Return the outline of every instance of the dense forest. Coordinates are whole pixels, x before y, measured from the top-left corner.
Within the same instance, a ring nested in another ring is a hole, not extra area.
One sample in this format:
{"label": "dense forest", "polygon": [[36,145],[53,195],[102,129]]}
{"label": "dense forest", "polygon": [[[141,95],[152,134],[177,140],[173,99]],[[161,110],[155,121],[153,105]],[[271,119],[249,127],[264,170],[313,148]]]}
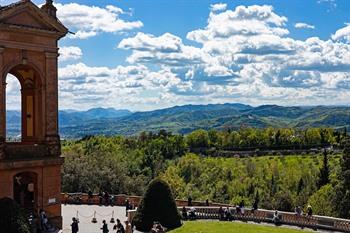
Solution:
{"label": "dense forest", "polygon": [[[243,200],[248,206],[258,200],[260,208],[276,209],[291,211],[296,205],[305,206],[311,203],[316,214],[321,214],[335,216],[348,217],[350,208],[350,160],[350,151],[348,150],[346,130],[337,131],[329,128],[314,128],[303,130],[299,130],[287,128],[275,129],[270,128],[264,129],[243,128],[236,131],[197,130],[185,136],[172,134],[163,130],[158,133],[143,133],[133,137],[113,136],[109,137],[101,136],[88,136],[79,140],[68,140],[63,143],[63,153],[65,157],[65,163],[62,170],[63,192],[86,192],[90,190],[97,192],[101,190],[116,194],[142,195],[148,183],[155,177],[160,177],[169,183],[176,197],[185,199],[190,196],[195,200],[207,200],[233,204],[237,204]],[[327,148],[318,153],[295,155],[274,155],[224,158],[211,156],[210,151],[255,148]],[[334,153],[333,147],[345,148],[345,153]]]}

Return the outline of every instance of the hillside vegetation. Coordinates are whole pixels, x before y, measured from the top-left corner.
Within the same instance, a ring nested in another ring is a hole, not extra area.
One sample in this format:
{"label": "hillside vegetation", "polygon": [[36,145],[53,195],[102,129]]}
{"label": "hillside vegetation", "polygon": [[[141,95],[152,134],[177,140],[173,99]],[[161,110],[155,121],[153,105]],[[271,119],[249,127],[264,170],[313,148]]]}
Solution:
{"label": "hillside vegetation", "polygon": [[[149,133],[143,133],[136,137],[128,137],[116,136],[112,137],[96,136],[86,137],[77,141],[66,141],[63,145],[64,156],[66,157],[62,172],[62,187],[64,192],[86,192],[90,190],[97,192],[101,190],[117,194],[142,195],[148,183],[155,177],[161,177],[169,183],[176,197],[186,199],[190,196],[195,200],[206,200],[234,204],[244,202],[248,207],[257,200],[260,208],[276,209],[292,211],[297,204],[304,207],[308,204],[312,205],[316,214],[321,214],[346,217],[350,215],[350,198],[350,183],[348,174],[350,169],[350,152],[343,155],[330,153],[295,155],[281,156],[283,155],[239,158],[209,157],[207,153],[195,154],[189,151],[196,151],[197,147],[210,149],[214,146],[220,148],[222,141],[236,142],[230,139],[233,134],[242,139],[237,142],[248,140],[250,146],[263,145],[272,145],[271,142],[280,147],[291,142],[306,146],[310,143],[320,143],[322,138],[326,144],[350,148],[343,143],[347,138],[347,134],[327,129],[314,128],[301,131],[289,129],[265,129],[275,135],[267,140],[262,140],[265,130],[251,129],[242,129],[238,131],[223,132],[211,131],[196,131],[186,136],[171,134],[165,131],[161,131],[157,134]],[[276,140],[287,132],[294,132],[283,140]],[[261,135],[256,138],[250,135]]]}

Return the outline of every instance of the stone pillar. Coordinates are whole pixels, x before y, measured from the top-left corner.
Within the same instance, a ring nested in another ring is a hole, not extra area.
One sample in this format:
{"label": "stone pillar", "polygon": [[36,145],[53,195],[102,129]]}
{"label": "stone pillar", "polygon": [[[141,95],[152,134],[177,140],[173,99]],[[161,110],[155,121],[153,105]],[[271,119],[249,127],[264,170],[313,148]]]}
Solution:
{"label": "stone pillar", "polygon": [[58,133],[58,89],[57,64],[58,52],[46,52],[46,73],[45,77],[46,85],[46,94],[45,98],[46,112],[45,117],[46,115],[46,141],[48,148],[48,155],[53,156],[58,156],[61,154],[60,147],[60,139]]}
{"label": "stone pillar", "polygon": [[6,76],[5,76],[3,68],[4,64],[4,55],[3,57],[4,48],[0,46],[0,159],[3,159],[5,156],[5,150],[4,152],[5,147],[6,129],[6,80]]}

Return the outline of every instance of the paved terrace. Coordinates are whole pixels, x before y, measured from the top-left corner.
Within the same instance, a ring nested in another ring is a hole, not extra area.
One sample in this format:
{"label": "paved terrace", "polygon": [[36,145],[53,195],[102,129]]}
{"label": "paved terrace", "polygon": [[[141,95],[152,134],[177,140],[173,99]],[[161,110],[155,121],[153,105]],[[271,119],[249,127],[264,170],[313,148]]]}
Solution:
{"label": "paved terrace", "polygon": [[[125,207],[116,206],[112,207],[108,206],[88,205],[62,205],[63,225],[63,233],[71,233],[70,225],[73,217],[79,217],[79,224],[80,232],[87,233],[101,233],[100,229],[102,225],[102,221],[105,220],[107,221],[110,232],[115,232],[112,229],[114,225],[113,223],[109,223],[112,217],[113,210],[115,221],[118,217],[123,223],[127,219],[125,215]],[[282,225],[277,227],[295,229],[308,231],[313,230],[310,228],[301,228],[297,226],[286,225]],[[271,226],[276,226],[273,224],[265,223],[263,222],[259,223],[252,221],[243,221],[252,224],[264,225]],[[96,217],[97,223],[93,223],[91,222],[95,212],[96,210]],[[218,221],[216,220],[204,219],[199,219],[195,221]],[[318,230],[314,232],[329,232],[338,233],[333,231],[322,230]],[[142,233],[138,231],[134,231],[134,233]]]}
{"label": "paved terrace", "polygon": [[[86,233],[101,233],[102,221],[105,220],[108,224],[109,229],[110,233],[115,232],[111,230],[113,229],[114,223],[110,223],[112,216],[114,210],[114,215],[115,221],[118,217],[122,222],[125,226],[124,221],[127,219],[125,215],[125,207],[115,206],[113,207],[109,206],[87,205],[62,205],[63,227],[63,233],[71,233],[71,229],[70,225],[73,217],[78,217],[79,221],[79,232]],[[96,217],[97,223],[93,223],[91,222],[95,212],[96,210]]]}
{"label": "paved terrace", "polygon": [[[137,196],[115,195],[114,200],[115,207],[107,206],[98,206],[99,200],[98,195],[94,195],[92,199],[88,200],[87,195],[82,193],[77,194],[70,194],[68,198],[64,195],[62,195],[62,203],[77,204],[79,205],[63,205],[62,209],[64,232],[69,232],[72,217],[78,217],[80,221],[80,232],[91,233],[100,232],[100,228],[102,225],[102,220],[106,220],[109,226],[110,232],[113,232],[112,228],[114,224],[110,223],[112,216],[116,219],[119,218],[123,223],[127,219],[125,215],[125,209],[124,205],[127,197],[131,204],[138,206],[141,197]],[[297,216],[293,213],[289,212],[283,212],[279,211],[281,218],[281,224],[294,228],[301,228],[321,229],[327,232],[333,231],[350,232],[350,220],[315,215],[310,217],[306,216]],[[261,209],[259,209],[253,213],[248,208],[244,215],[237,213],[233,213],[233,218],[235,221],[239,221],[262,224],[271,224],[274,211]],[[196,219],[204,221],[220,220],[219,207],[220,206],[226,207],[228,205],[217,203],[210,203],[210,206],[205,206],[205,202],[192,201],[193,205],[196,206]],[[176,200],[176,203],[181,213],[182,206],[187,206],[187,201],[183,200]],[[134,209],[128,213],[128,219],[131,221],[135,213]],[[93,223],[91,222],[95,212],[97,223]],[[94,205],[84,205],[84,203],[88,203],[88,202]]]}

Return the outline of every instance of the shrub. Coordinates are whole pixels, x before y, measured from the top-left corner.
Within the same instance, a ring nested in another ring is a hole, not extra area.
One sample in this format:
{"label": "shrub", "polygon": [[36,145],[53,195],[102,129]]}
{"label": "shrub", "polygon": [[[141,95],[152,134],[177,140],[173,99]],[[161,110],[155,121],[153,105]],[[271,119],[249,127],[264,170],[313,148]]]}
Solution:
{"label": "shrub", "polygon": [[2,198],[0,201],[0,233],[30,233],[30,230],[29,223],[25,216],[24,212],[16,202],[9,198]]}
{"label": "shrub", "polygon": [[293,199],[290,192],[288,191],[284,192],[282,192],[277,194],[276,201],[276,209],[283,211],[292,211],[293,209],[294,204]]}
{"label": "shrub", "polygon": [[160,179],[154,179],[149,185],[145,193],[137,210],[137,212],[133,220],[133,224],[135,225],[137,230],[144,231],[149,231],[152,227],[154,221],[157,221],[161,223],[161,225],[169,229],[173,229],[181,226],[181,218],[176,206],[176,204],[169,186],[166,182]]}

